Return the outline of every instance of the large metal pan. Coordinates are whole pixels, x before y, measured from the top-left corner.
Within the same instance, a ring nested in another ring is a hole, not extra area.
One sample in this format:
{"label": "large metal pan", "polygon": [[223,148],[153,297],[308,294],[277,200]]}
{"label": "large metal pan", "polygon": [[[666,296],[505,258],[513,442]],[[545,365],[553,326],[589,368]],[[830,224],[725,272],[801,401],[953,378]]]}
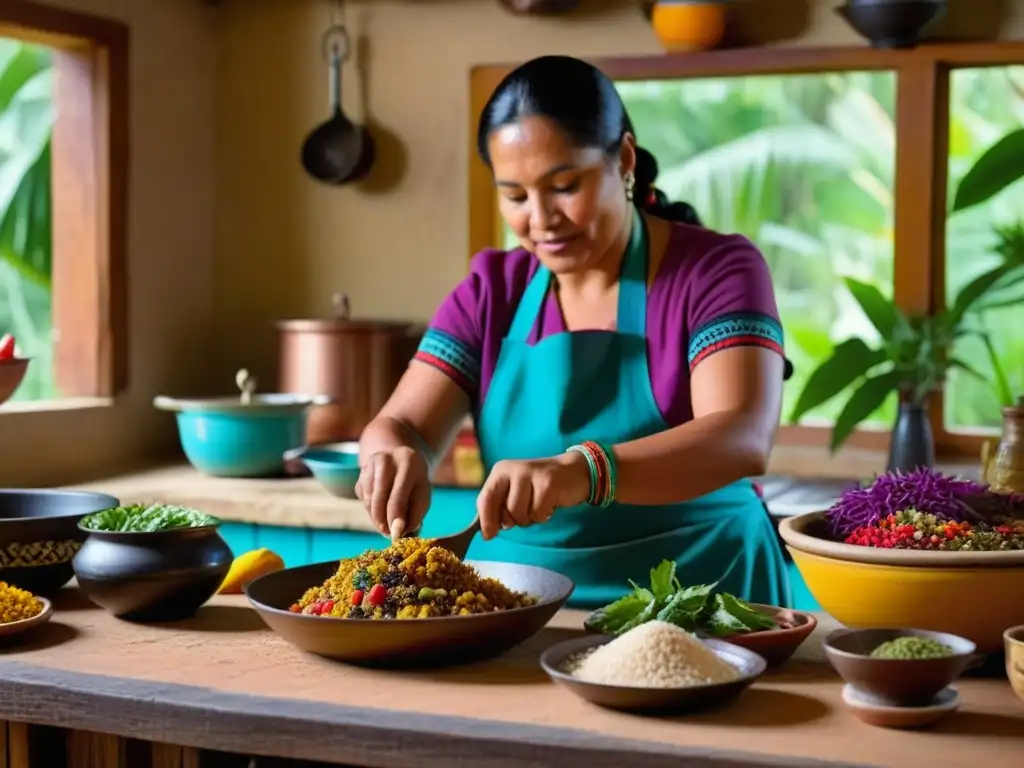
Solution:
{"label": "large metal pan", "polygon": [[252,582],[245,591],[249,601],[273,631],[304,651],[361,666],[416,667],[455,665],[495,657],[537,634],[566,602],[575,585],[566,576],[538,567],[495,562],[465,561],[482,575],[498,579],[510,589],[536,596],[539,603],[529,607],[468,616],[392,620],[338,619],[292,613],[288,609],[308,588],[322,583],[337,571],[338,561],[332,561],[270,573]]}

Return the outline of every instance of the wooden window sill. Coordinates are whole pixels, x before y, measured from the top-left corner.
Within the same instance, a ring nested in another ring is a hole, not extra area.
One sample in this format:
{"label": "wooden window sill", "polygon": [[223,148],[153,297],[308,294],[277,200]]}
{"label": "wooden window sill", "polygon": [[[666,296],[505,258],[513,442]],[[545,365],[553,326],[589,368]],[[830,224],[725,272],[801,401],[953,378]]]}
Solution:
{"label": "wooden window sill", "polygon": [[92,410],[110,408],[115,404],[115,399],[111,397],[80,397],[41,401],[29,401],[25,402],[19,401],[5,403],[0,410],[0,417],[11,414],[59,412]]}

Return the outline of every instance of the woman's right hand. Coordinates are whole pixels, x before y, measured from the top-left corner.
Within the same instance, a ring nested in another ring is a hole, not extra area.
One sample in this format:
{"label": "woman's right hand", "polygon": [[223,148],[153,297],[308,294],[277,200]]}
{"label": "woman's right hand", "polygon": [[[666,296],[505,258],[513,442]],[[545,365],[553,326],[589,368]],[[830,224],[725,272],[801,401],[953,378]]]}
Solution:
{"label": "woman's right hand", "polygon": [[381,534],[396,539],[405,533],[418,531],[429,507],[431,498],[431,487],[427,460],[419,451],[404,446],[378,452],[370,456],[362,467],[355,489],[356,494],[367,510],[374,525]]}

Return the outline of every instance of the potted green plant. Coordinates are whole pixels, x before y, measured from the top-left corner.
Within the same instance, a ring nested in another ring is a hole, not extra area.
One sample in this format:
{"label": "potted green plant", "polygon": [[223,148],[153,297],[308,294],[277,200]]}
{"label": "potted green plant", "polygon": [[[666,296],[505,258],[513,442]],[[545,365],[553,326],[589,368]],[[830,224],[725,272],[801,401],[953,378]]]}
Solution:
{"label": "potted green plant", "polygon": [[[888,469],[909,469],[934,464],[934,443],[927,411],[929,397],[942,385],[951,367],[990,383],[1002,404],[1012,404],[1014,398],[994,349],[985,331],[971,321],[976,314],[1007,303],[1006,295],[1024,283],[1024,226],[1018,225],[997,230],[1000,263],[967,284],[944,310],[933,315],[907,316],[875,287],[848,277],[845,284],[883,340],[874,348],[858,337],[837,344],[832,353],[810,376],[789,418],[795,422],[808,412],[847,391],[851,392],[834,425],[830,443],[833,453],[847,440],[854,430],[894,392],[899,395],[899,409],[891,440]],[[961,182],[954,197],[951,214],[983,203],[1024,175],[1024,129],[1007,135],[982,155]],[[968,334],[981,337],[992,367],[992,381],[965,361],[953,356],[955,342]],[[1010,301],[1020,301],[1019,291]]]}

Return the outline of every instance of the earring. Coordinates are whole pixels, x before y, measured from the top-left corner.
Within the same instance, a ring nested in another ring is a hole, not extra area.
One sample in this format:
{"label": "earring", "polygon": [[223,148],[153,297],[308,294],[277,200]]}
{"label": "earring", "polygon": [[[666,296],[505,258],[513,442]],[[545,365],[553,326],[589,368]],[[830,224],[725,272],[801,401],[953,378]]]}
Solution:
{"label": "earring", "polygon": [[626,200],[632,202],[634,198],[634,189],[636,181],[634,174],[630,171],[625,174],[623,178],[625,189]]}

